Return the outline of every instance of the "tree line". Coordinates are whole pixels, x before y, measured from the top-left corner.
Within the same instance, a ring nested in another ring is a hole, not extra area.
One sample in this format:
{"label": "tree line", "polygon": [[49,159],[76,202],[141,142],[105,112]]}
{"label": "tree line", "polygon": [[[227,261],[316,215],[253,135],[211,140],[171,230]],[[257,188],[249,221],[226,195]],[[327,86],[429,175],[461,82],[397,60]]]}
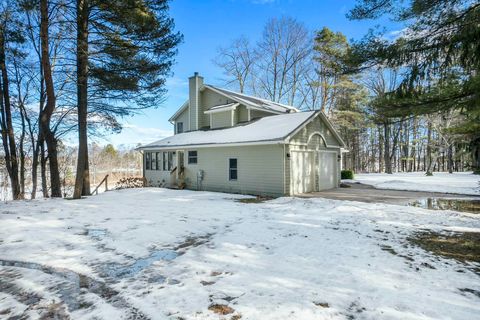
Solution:
{"label": "tree line", "polygon": [[321,110],[332,120],[345,141],[349,152],[345,154],[343,167],[359,172],[401,172],[424,171],[430,176],[434,171],[480,171],[480,80],[479,76],[480,60],[480,24],[480,4],[466,0],[418,0],[407,2],[396,0],[359,0],[347,15],[350,20],[378,19],[383,16],[404,24],[406,28],[394,39],[380,30],[372,29],[359,41],[350,41],[341,33],[324,27],[314,33],[298,20],[289,17],[275,18],[267,22],[260,38],[255,42],[243,36],[220,48],[214,63],[224,71],[226,83],[240,91],[304,109]]}
{"label": "tree line", "polygon": [[116,1],[112,0],[7,0],[0,3],[0,126],[3,150],[3,159],[9,180],[13,199],[26,198],[26,175],[31,179],[30,198],[35,198],[40,180],[43,197],[59,197],[63,196],[59,151],[63,146],[62,139],[77,132],[78,141],[73,198],[90,194],[90,169],[88,136],[95,133],[121,130],[120,119],[146,108],[157,106],[163,101],[165,90],[165,80],[170,74],[178,44],[182,41],[182,35],[174,30],[174,22],[169,16],[168,0]]}

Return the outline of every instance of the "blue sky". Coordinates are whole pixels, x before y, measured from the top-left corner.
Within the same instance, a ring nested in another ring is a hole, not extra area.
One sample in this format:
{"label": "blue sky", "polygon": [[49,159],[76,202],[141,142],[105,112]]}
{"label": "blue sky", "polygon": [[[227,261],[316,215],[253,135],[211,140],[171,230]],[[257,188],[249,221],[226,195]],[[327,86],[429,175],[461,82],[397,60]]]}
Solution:
{"label": "blue sky", "polygon": [[175,21],[176,29],[184,35],[184,42],[180,45],[173,70],[173,76],[167,80],[168,93],[164,104],[160,106],[145,111],[141,114],[124,119],[125,127],[121,134],[108,136],[98,142],[102,144],[111,142],[116,145],[123,144],[133,144],[150,142],[172,134],[173,128],[168,119],[188,97],[188,78],[196,71],[205,78],[205,82],[222,86],[222,71],[212,63],[219,46],[225,46],[232,40],[243,34],[254,42],[260,39],[265,23],[272,17],[289,16],[295,18],[312,30],[318,30],[325,26],[333,30],[342,32],[350,39],[359,39],[368,31],[369,27],[379,25],[393,31],[395,27],[387,21],[349,21],[344,15],[354,6],[355,0],[173,0],[170,4],[170,15]]}

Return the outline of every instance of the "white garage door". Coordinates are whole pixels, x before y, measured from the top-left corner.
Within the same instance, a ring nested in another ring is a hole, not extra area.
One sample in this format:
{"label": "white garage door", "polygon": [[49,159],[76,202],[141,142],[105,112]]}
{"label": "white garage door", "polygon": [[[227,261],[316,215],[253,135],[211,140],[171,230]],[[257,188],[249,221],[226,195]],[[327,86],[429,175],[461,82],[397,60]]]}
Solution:
{"label": "white garage door", "polygon": [[319,168],[318,166],[319,172],[319,190],[323,190],[330,189],[337,187],[338,176],[337,169],[337,154],[333,152],[319,152]]}
{"label": "white garage door", "polygon": [[305,152],[291,151],[291,179],[292,183],[291,187],[294,194],[299,194],[303,193],[312,192],[314,187],[314,173],[313,169],[314,157],[314,152]]}

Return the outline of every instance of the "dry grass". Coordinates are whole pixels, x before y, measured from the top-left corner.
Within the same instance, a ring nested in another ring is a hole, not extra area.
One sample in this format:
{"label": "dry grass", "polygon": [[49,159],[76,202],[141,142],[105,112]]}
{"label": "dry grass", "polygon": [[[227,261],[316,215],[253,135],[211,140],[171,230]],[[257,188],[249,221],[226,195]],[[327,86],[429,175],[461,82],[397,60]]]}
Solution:
{"label": "dry grass", "polygon": [[446,234],[431,231],[416,233],[415,235],[409,238],[410,242],[421,247],[423,249],[444,257],[455,259],[462,262],[470,261],[471,262],[480,262],[480,233],[476,232],[458,232]]}
{"label": "dry grass", "polygon": [[256,204],[265,202],[273,199],[273,197],[260,196],[256,196],[258,197],[252,198],[236,199],[237,203],[238,202],[249,204]]}
{"label": "dry grass", "polygon": [[208,309],[209,310],[217,314],[224,315],[230,314],[234,312],[235,310],[232,308],[226,305],[218,304],[213,304],[209,306]]}

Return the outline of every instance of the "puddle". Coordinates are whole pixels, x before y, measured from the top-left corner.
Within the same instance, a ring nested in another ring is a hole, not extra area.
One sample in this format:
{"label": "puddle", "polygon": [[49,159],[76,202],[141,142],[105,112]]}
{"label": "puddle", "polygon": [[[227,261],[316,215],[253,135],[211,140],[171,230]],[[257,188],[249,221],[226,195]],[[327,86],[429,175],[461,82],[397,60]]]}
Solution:
{"label": "puddle", "polygon": [[[175,250],[169,249],[162,249],[153,252],[152,254],[145,258],[137,259],[134,263],[130,265],[126,265],[114,263],[107,266],[105,271],[108,277],[112,277],[116,279],[130,277],[132,277],[136,275],[153,264],[158,261],[171,261],[176,258],[179,254]],[[166,278],[160,279],[159,277],[160,282],[163,282]]]}
{"label": "puddle", "polygon": [[464,199],[442,198],[426,198],[422,199],[419,199],[409,202],[408,205],[432,210],[451,210],[456,211],[476,214],[480,214],[480,199]]}
{"label": "puddle", "polygon": [[86,235],[91,237],[95,239],[100,239],[106,236],[107,232],[107,230],[106,229],[96,228],[90,228],[92,229],[87,229]]}

